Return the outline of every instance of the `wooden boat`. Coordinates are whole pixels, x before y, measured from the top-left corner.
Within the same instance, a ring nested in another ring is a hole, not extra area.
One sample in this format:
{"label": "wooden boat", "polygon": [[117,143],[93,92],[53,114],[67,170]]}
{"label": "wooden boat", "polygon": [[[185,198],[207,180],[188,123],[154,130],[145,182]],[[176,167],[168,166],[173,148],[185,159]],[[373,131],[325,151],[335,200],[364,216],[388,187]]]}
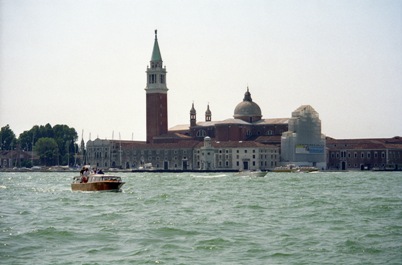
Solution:
{"label": "wooden boat", "polygon": [[112,175],[100,174],[92,174],[87,177],[83,176],[78,176],[73,178],[73,182],[71,184],[71,189],[74,191],[112,191],[117,192],[121,191],[121,187],[125,184],[120,177]]}

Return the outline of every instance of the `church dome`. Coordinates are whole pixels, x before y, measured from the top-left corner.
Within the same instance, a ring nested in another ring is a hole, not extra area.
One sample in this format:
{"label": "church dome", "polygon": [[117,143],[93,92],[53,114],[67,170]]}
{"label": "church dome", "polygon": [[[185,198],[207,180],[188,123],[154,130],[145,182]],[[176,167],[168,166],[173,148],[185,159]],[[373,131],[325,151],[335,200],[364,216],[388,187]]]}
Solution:
{"label": "church dome", "polygon": [[234,118],[239,119],[241,119],[248,122],[254,122],[260,120],[262,116],[260,107],[256,103],[252,101],[251,95],[248,88],[247,87],[247,91],[245,94],[243,101],[239,103],[236,107],[234,111]]}

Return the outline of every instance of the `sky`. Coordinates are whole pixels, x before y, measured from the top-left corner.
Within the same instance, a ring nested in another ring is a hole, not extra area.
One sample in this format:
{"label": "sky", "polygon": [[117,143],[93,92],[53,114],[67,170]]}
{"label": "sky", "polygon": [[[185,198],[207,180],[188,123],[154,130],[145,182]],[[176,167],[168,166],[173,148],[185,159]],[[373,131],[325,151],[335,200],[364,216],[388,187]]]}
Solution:
{"label": "sky", "polygon": [[337,139],[354,138],[377,138],[402,136],[402,0],[260,0],[145,1],[127,0],[0,0],[0,126],[9,125],[17,136],[35,125],[65,124],[76,129],[85,140],[99,138],[103,139],[146,140],[145,102],[146,70],[151,57],[154,40],[154,30],[158,29],[158,43],[167,72],[168,100],[168,127],[189,123],[189,112],[194,101],[198,121],[204,121],[204,113],[209,103],[214,121],[232,118],[236,105],[241,102],[248,86],[253,100],[261,107],[263,118],[286,118],[301,105],[310,105],[319,113],[323,134]]}

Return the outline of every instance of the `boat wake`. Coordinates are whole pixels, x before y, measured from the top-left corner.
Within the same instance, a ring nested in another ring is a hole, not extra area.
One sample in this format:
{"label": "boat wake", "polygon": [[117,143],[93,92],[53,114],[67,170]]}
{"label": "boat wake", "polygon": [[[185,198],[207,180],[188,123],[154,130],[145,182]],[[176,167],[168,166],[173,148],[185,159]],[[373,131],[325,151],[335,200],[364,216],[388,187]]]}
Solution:
{"label": "boat wake", "polygon": [[191,175],[192,177],[197,178],[206,178],[204,179],[219,178],[226,177],[229,175],[223,174],[216,174],[212,175],[208,174],[201,174],[199,175]]}

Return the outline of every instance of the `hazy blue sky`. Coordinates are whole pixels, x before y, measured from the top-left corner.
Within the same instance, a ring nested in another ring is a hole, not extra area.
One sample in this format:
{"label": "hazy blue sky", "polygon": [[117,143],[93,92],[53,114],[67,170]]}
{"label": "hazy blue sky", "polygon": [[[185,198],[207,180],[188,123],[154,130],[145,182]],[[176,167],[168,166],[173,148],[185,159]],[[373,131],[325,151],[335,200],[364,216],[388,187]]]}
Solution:
{"label": "hazy blue sky", "polygon": [[197,112],[197,120],[202,121],[209,102],[213,120],[232,118],[235,107],[242,100],[248,84],[253,99],[261,108],[264,118],[290,117],[292,111],[304,104],[309,104],[319,113],[324,134],[336,138],[391,137],[402,134],[402,0],[341,0],[325,1],[303,0],[186,1],[80,0],[0,0],[0,126],[10,125],[17,136],[34,125],[65,124],[75,128],[79,134],[84,130],[84,139],[100,137],[118,139],[120,133],[122,139],[145,140],[145,104],[146,68],[150,61],[154,39],[154,29],[158,29],[158,36],[162,57],[167,69],[169,127],[189,123],[189,112],[193,101]]}

